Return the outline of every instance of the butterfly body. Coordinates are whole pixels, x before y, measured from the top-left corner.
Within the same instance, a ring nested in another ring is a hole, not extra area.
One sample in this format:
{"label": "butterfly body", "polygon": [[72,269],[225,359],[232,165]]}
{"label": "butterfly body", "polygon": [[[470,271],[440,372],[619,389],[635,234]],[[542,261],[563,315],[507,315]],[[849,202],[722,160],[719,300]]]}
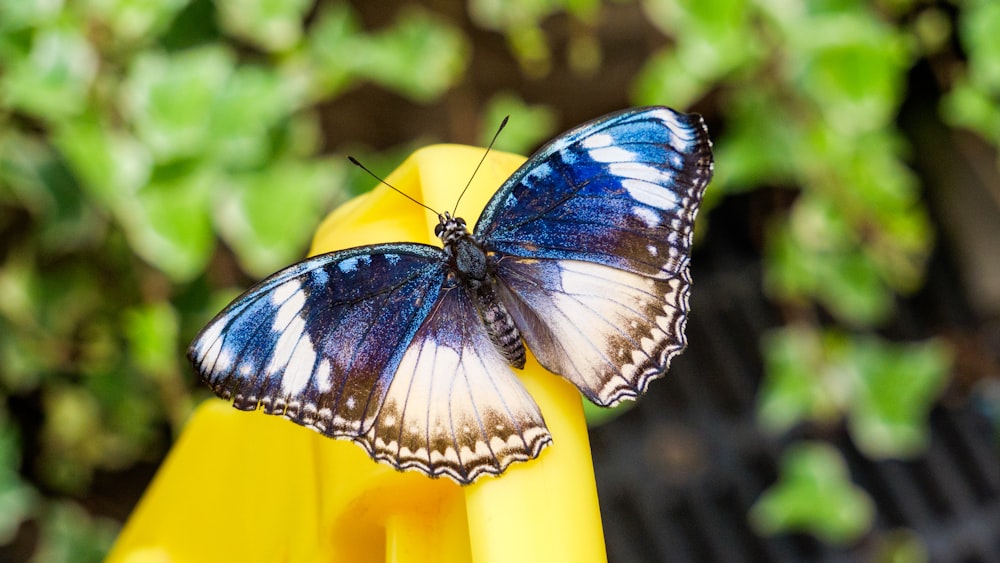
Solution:
{"label": "butterfly body", "polygon": [[512,463],[534,458],[552,441],[541,412],[509,367],[522,368],[527,347],[542,366],[572,382],[589,400],[606,407],[642,394],[650,382],[664,374],[672,358],[684,348],[690,279],[688,266],[695,213],[712,172],[711,146],[701,118],[654,106],[611,114],[565,133],[541,149],[499,188],[470,232],[463,219],[443,213],[435,230],[444,248],[412,243],[372,245],[316,256],[282,270],[247,291],[204,328],[188,351],[196,368],[217,394],[244,410],[260,408],[332,437],[352,439],[378,461],[467,484],[484,474],[499,475]]}
{"label": "butterfly body", "polygon": [[435,232],[443,242],[443,254],[449,269],[448,280],[470,292],[477,310],[492,343],[512,367],[523,368],[525,363],[525,351],[521,336],[510,314],[497,296],[496,281],[493,277],[495,254],[489,253],[468,231],[464,220],[446,212],[440,216]]}

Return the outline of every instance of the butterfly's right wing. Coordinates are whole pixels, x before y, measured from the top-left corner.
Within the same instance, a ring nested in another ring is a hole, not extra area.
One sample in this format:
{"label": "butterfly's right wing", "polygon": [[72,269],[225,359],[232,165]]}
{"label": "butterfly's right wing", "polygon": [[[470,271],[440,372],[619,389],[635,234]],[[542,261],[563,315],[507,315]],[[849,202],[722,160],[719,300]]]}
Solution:
{"label": "butterfly's right wing", "polygon": [[406,349],[436,301],[446,277],[438,248],[416,244],[383,244],[319,255],[284,269],[247,291],[210,322],[195,339],[187,353],[201,375],[220,397],[233,400],[233,406],[243,410],[263,409],[333,437],[357,438],[365,433],[379,410]]}

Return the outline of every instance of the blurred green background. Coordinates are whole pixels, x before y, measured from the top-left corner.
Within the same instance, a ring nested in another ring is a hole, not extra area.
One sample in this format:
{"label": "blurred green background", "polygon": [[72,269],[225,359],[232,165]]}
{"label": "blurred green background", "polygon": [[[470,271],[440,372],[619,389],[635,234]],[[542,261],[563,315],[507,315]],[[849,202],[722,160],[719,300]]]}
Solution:
{"label": "blurred green background", "polygon": [[[711,209],[732,193],[766,193],[748,242],[762,254],[765,287],[788,324],[760,342],[767,375],[758,395],[760,425],[779,434],[803,423],[846,426],[860,451],[875,459],[917,456],[926,442],[926,415],[948,384],[957,353],[949,335],[922,342],[892,342],[879,335],[900,297],[920,289],[934,244],[951,244],[976,311],[985,320],[1000,318],[997,148],[1000,135],[1000,3],[985,0],[942,2],[911,0],[777,2],[773,0],[480,0],[395,3],[294,0],[0,0],[0,546],[0,555],[38,561],[100,561],[193,407],[209,395],[184,360],[184,349],[199,327],[249,283],[303,256],[314,226],[331,208],[374,184],[345,161],[350,152],[376,171],[388,172],[414,148],[434,141],[483,144],[506,114],[512,117],[497,146],[524,154],[567,127],[628,105],[664,104],[705,114],[715,141],[717,170],[700,223],[700,236],[713,229]],[[832,542],[852,542],[872,525],[872,502],[844,471],[836,450],[812,442],[789,448],[782,480],[763,495],[750,516],[761,534],[802,530]],[[962,160],[912,163],[913,143],[938,144]],[[905,104],[914,123],[898,119]]]}

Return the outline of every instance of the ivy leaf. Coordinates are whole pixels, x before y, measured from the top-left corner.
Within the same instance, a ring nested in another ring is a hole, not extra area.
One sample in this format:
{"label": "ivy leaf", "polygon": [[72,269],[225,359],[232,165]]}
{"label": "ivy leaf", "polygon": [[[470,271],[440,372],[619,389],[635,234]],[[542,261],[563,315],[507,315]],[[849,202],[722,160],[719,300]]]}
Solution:
{"label": "ivy leaf", "polygon": [[429,102],[437,98],[455,82],[465,69],[468,59],[469,47],[463,34],[453,26],[420,10],[408,10],[402,14],[396,24],[385,31],[368,39],[365,48],[353,54],[352,60],[355,72],[383,86],[396,91],[418,102]]}
{"label": "ivy leaf", "polygon": [[543,105],[529,105],[513,93],[501,93],[491,99],[485,111],[480,130],[480,144],[487,146],[505,116],[511,117],[502,134],[498,137],[495,145],[495,149],[522,154],[527,154],[541,142],[551,137],[556,125],[556,114],[550,107]]}
{"label": "ivy leaf", "polygon": [[806,420],[822,423],[831,423],[840,419],[844,403],[849,400],[847,387],[828,364],[822,334],[806,326],[794,326],[769,333],[763,341],[766,377],[758,396],[758,418],[765,429],[773,433],[783,432]]}
{"label": "ivy leaf", "polygon": [[263,276],[301,258],[310,236],[333,198],[344,195],[330,188],[343,184],[347,169],[346,165],[329,161],[305,162],[290,159],[276,163],[261,171],[232,176],[230,188],[221,193],[215,214],[218,227],[223,238],[236,253],[243,268],[254,275]]}
{"label": "ivy leaf", "polygon": [[297,45],[301,38],[304,17],[313,4],[312,0],[217,0],[216,5],[219,12],[222,27],[227,32],[262,48],[267,51],[278,52],[286,51]]}
{"label": "ivy leaf", "polygon": [[996,40],[1000,32],[1000,4],[987,0],[968,1],[967,8],[961,12],[959,23],[960,37],[969,54],[969,76],[972,83],[985,92],[1000,93],[1000,43]]}
{"label": "ivy leaf", "polygon": [[102,561],[113,543],[118,531],[118,525],[107,518],[90,516],[82,507],[70,501],[55,501],[49,503],[41,524],[38,550],[35,554],[35,561],[70,561],[78,563],[97,563]]}
{"label": "ivy leaf", "polygon": [[837,450],[825,444],[812,442],[793,445],[782,456],[780,481],[762,494],[750,510],[750,522],[760,533],[770,535],[797,531],[810,533],[829,543],[844,545],[855,541],[871,528],[875,513],[873,502],[865,491],[851,483],[845,462]]}
{"label": "ivy leaf", "polygon": [[910,65],[903,41],[876,19],[859,12],[846,15],[824,15],[808,19],[792,36],[790,47],[795,56],[792,70],[803,89],[803,94],[818,102],[826,118],[826,123],[838,130],[848,132],[861,132],[881,127],[894,117],[904,85],[905,72]]}
{"label": "ivy leaf", "polygon": [[210,192],[216,180],[215,175],[208,171],[199,170],[191,173],[170,177],[156,177],[138,193],[121,217],[133,249],[140,256],[163,271],[175,281],[187,281],[197,276],[208,262],[214,247],[214,236],[209,213]]}
{"label": "ivy leaf", "polygon": [[242,65],[235,68],[215,100],[212,108],[209,143],[211,147],[211,157],[217,166],[238,169],[245,169],[266,165],[273,155],[271,133],[299,107],[303,93],[298,91],[299,86],[284,79],[274,68],[255,65]]}
{"label": "ivy leaf", "polygon": [[97,73],[98,56],[81,30],[66,22],[37,30],[32,40],[30,51],[23,57],[17,57],[10,61],[0,81],[0,103],[32,115],[47,122],[58,122],[67,117],[80,113],[86,107],[88,92]]}
{"label": "ivy leaf", "polygon": [[932,407],[947,380],[951,365],[950,350],[940,341],[898,345],[885,343],[873,338],[858,340],[844,359],[853,368],[849,372],[854,378],[854,391],[848,416],[848,427],[858,448],[871,458],[907,458],[918,454],[924,450],[929,436],[927,418]]}
{"label": "ivy leaf", "polygon": [[218,95],[225,87],[234,69],[235,63],[230,50],[218,45],[187,50],[171,56],[155,51],[142,52],[133,60],[122,94],[124,105],[138,136],[153,154],[157,162],[167,162],[204,155],[209,145],[212,117]]}
{"label": "ivy leaf", "polygon": [[791,326],[768,334],[764,342],[766,377],[759,395],[758,414],[763,426],[771,432],[784,432],[800,422],[808,421],[828,425],[845,418],[852,437],[860,450],[872,458],[911,457],[922,452],[928,438],[927,416],[946,381],[951,367],[951,354],[944,342],[933,340],[921,343],[894,344],[872,336],[851,336],[835,330],[820,331],[807,326]]}
{"label": "ivy leaf", "polygon": [[135,364],[141,371],[155,376],[170,373],[177,367],[177,351],[179,339],[179,321],[176,310],[167,302],[161,301],[132,308],[126,311],[123,320],[124,333],[129,343],[128,350]]}
{"label": "ivy leaf", "polygon": [[191,0],[90,0],[84,3],[90,17],[103,22],[113,31],[107,37],[120,45],[136,44],[151,39],[166,29],[171,23],[176,15],[189,4]]}
{"label": "ivy leaf", "polygon": [[89,196],[108,210],[119,211],[123,200],[131,198],[148,180],[152,171],[152,157],[143,145],[125,131],[113,129],[95,115],[89,113],[63,123],[54,134],[54,142]]}

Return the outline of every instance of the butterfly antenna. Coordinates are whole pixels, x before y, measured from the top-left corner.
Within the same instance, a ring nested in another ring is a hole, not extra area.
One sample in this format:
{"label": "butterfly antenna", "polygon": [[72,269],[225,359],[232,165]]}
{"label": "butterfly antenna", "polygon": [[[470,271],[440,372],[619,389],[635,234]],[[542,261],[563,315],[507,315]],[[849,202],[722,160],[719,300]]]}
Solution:
{"label": "butterfly antenna", "polygon": [[462,198],[470,186],[472,181],[492,148],[500,133],[508,123],[509,115],[504,117],[482,157],[472,174],[467,184],[457,199],[453,210],[452,215],[456,214],[458,206]]}
{"label": "butterfly antenna", "polygon": [[441,215],[437,211],[398,189],[376,174],[369,169],[352,156],[347,156],[350,162],[360,168],[381,183],[395,191],[413,202],[430,211],[436,215]]}

